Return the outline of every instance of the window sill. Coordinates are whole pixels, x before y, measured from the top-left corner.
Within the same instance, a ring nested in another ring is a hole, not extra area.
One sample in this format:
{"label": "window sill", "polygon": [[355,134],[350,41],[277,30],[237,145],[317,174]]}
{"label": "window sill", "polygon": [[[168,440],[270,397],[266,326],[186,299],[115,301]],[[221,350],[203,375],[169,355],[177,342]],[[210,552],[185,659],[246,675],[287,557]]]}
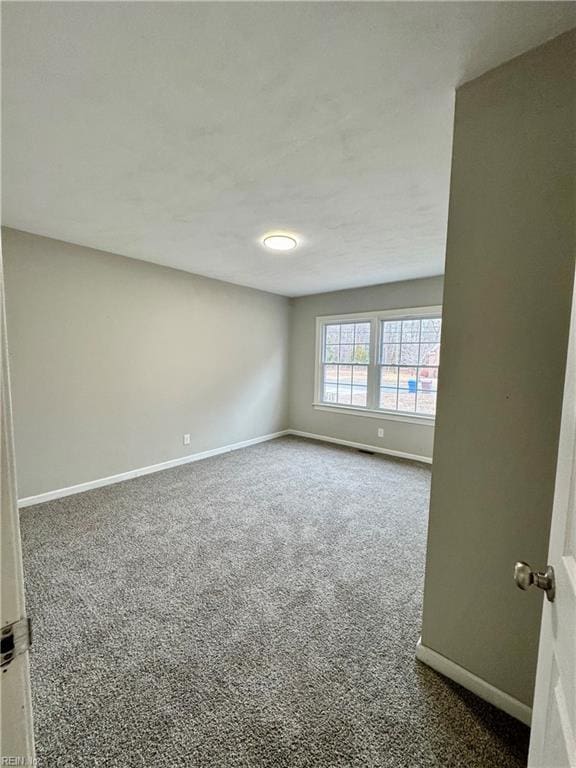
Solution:
{"label": "window sill", "polygon": [[399,421],[431,427],[435,427],[435,418],[430,416],[371,409],[361,408],[352,406],[332,405],[321,403],[313,403],[313,409],[328,412],[336,412],[343,415],[350,415],[368,417],[383,420]]}

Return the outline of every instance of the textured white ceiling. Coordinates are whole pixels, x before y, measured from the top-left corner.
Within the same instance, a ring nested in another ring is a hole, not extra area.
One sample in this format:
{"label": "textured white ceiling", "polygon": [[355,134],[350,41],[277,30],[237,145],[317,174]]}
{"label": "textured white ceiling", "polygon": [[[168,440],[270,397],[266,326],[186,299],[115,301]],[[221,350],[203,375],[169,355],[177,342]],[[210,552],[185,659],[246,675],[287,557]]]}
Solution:
{"label": "textured white ceiling", "polygon": [[[575,25],[576,4],[548,2],[264,3],[8,2],[3,4],[3,223],[16,228],[291,296],[443,273],[455,86]],[[277,228],[295,233],[303,239],[299,250],[283,254],[266,251],[258,244],[261,236]]]}

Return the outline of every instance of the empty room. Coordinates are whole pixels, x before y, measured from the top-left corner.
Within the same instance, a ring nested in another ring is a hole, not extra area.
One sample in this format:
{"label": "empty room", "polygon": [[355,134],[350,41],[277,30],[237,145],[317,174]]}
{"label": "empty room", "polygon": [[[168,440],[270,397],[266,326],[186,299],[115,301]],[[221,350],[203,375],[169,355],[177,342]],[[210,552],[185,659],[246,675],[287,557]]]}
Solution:
{"label": "empty room", "polygon": [[576,259],[576,4],[572,2],[114,2],[27,2],[1,2],[2,129],[1,346],[1,764],[47,768],[135,768],[151,766],[206,768],[576,768],[576,310],[572,308]]}

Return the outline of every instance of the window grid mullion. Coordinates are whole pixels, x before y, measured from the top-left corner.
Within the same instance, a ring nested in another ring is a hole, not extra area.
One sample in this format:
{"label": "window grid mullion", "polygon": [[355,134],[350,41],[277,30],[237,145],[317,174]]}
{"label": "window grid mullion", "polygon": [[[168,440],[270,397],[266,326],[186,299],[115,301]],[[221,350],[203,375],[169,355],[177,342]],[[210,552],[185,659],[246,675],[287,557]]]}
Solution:
{"label": "window grid mullion", "polygon": [[400,321],[400,344],[399,348],[398,369],[397,395],[396,402],[396,410],[399,411],[400,409],[399,405],[400,383],[399,379],[400,371],[401,367],[400,362],[402,358],[403,333],[403,321]]}
{"label": "window grid mullion", "polygon": [[379,322],[377,318],[372,318],[370,324],[370,340],[369,363],[367,371],[367,404],[369,408],[374,409],[378,406],[377,394],[379,391],[379,385],[378,378],[379,374],[378,357],[379,333],[378,332]]}
{"label": "window grid mullion", "polygon": [[418,391],[420,364],[421,343],[422,325],[422,321],[420,318],[419,323],[419,330],[418,351],[416,371],[416,382],[415,403],[415,407],[414,412],[417,413],[418,411]]}

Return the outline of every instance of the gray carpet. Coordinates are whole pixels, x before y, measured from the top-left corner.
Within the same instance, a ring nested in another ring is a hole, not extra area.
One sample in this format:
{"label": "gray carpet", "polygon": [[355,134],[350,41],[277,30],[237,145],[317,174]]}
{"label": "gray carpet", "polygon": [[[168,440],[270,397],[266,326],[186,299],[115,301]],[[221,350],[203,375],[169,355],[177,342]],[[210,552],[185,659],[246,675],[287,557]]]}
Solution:
{"label": "gray carpet", "polygon": [[419,636],[430,470],[424,466],[294,438],[285,438],[204,461],[23,510],[21,515],[29,612],[35,625],[32,669],[37,745],[41,766],[92,766],[345,767],[362,766],[495,768],[525,766],[529,730],[414,660],[414,650]]}

